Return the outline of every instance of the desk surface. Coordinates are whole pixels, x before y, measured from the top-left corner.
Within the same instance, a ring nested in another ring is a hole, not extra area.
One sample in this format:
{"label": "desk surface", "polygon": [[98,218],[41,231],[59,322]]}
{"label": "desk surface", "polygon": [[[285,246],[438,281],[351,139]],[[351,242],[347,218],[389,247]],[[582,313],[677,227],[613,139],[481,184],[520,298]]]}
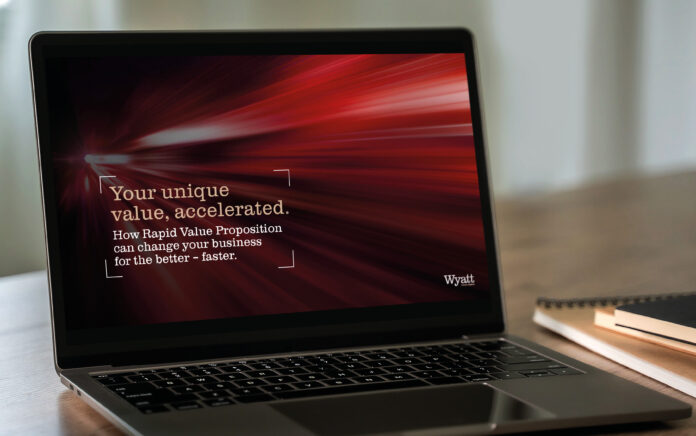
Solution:
{"label": "desk surface", "polygon": [[[695,405],[696,400],[571,343],[533,324],[531,318],[536,296],[572,297],[684,291],[694,290],[696,270],[693,265],[696,254],[696,172],[656,178],[623,180],[547,196],[497,202],[499,232],[510,331],[598,367]],[[53,370],[48,300],[45,272],[0,278],[0,434],[120,434],[119,431],[60,384]],[[605,427],[591,430],[593,434],[696,434],[696,417],[691,419],[667,423]],[[588,429],[575,432],[587,435]]]}

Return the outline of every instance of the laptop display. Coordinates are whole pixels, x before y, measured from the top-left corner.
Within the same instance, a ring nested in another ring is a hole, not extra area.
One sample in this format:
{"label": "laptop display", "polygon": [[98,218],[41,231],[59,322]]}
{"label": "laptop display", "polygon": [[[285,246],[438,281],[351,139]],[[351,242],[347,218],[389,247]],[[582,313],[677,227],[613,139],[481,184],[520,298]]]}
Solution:
{"label": "laptop display", "polygon": [[406,54],[291,54],[279,55],[54,57],[46,60],[48,105],[65,109],[51,112],[49,127],[55,194],[67,328],[74,330],[431,303],[489,300],[489,276],[464,53],[410,53]]}

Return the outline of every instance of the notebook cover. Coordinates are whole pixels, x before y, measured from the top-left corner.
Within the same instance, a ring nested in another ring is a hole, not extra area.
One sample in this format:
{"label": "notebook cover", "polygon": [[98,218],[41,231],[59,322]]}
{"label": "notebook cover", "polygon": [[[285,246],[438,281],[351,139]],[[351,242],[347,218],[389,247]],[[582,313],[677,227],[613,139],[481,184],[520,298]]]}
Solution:
{"label": "notebook cover", "polygon": [[692,344],[696,344],[696,296],[683,296],[678,298],[622,305],[616,308],[616,323],[625,327],[632,328],[678,340],[686,341]]}
{"label": "notebook cover", "polygon": [[692,396],[696,398],[696,359],[689,354],[667,348],[600,328],[594,325],[594,307],[590,306],[580,307],[537,307],[534,314],[534,322],[547,328],[597,353]]}
{"label": "notebook cover", "polygon": [[645,341],[683,352],[689,353],[696,358],[696,345],[674,340],[642,331],[615,325],[614,311],[614,307],[601,307],[594,309],[594,324],[599,327],[610,330],[614,332],[626,335]]}

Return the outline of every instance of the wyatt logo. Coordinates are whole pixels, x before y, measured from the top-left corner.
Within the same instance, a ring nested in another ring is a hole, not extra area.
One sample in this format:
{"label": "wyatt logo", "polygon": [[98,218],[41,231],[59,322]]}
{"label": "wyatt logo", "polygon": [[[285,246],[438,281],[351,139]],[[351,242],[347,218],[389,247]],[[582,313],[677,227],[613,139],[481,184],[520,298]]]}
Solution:
{"label": "wyatt logo", "polygon": [[452,274],[448,275],[444,275],[445,283],[452,286],[456,287],[465,286],[475,286],[475,279],[473,274],[468,274],[464,276],[459,276]]}

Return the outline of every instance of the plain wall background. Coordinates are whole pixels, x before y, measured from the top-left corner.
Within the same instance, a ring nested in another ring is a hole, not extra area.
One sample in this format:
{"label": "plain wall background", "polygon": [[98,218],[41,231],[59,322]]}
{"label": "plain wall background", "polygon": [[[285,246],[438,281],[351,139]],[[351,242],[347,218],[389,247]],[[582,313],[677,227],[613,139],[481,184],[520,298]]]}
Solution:
{"label": "plain wall background", "polygon": [[607,178],[636,173],[658,173],[696,168],[696,2],[685,0],[601,1],[526,0],[458,1],[379,0],[341,1],[319,0],[174,1],[0,0],[0,45],[0,276],[45,267],[42,221],[27,49],[29,36],[39,30],[343,28],[466,26],[478,37],[489,151],[496,196],[527,195],[565,189]]}

